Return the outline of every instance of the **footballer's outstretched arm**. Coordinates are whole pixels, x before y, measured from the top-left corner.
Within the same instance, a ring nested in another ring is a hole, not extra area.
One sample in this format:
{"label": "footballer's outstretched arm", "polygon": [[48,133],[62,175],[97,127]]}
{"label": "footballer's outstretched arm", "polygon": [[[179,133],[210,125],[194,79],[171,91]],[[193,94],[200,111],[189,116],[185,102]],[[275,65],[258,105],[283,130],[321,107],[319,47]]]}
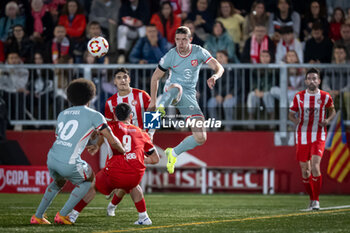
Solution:
{"label": "footballer's outstretched arm", "polygon": [[211,69],[215,71],[215,72],[207,81],[208,86],[211,90],[214,87],[217,79],[221,78],[222,74],[224,73],[224,69],[222,65],[221,65],[213,56],[207,64],[210,66]]}
{"label": "footballer's outstretched arm", "polygon": [[105,125],[105,127],[99,132],[106,138],[109,143],[111,147],[117,150],[121,153],[124,154],[125,152],[125,150],[122,144],[117,137],[115,137],[110,128],[108,127],[110,126]]}
{"label": "footballer's outstretched arm", "polygon": [[154,108],[156,104],[157,94],[158,89],[159,81],[164,75],[165,72],[163,71],[158,67],[157,67],[152,76],[151,83],[151,102],[149,106],[149,109],[154,110],[151,108]]}

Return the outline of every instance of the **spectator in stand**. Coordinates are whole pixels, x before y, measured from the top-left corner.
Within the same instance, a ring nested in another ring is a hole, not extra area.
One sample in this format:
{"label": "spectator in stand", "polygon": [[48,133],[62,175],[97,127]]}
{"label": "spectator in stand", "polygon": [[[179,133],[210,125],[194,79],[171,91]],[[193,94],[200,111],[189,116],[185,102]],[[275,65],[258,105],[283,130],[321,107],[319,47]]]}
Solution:
{"label": "spectator in stand", "polygon": [[[243,38],[242,27],[244,20],[243,16],[237,13],[232,2],[228,0],[224,0],[220,2],[219,17],[215,20],[222,22],[223,25],[226,29],[228,33],[231,37],[235,44],[237,54],[239,57],[239,50],[240,46],[243,42]],[[232,58],[231,56],[230,59]]]}
{"label": "spectator in stand", "polygon": [[[233,120],[234,110],[235,105],[236,106],[237,102],[237,98],[234,94],[234,81],[232,76],[226,76],[230,79],[229,82],[230,86],[222,85],[224,90],[219,91],[221,85],[216,85],[215,88],[211,92],[211,97],[208,101],[207,106],[209,110],[208,113],[210,118],[218,119],[217,108],[222,105],[225,117],[224,120]],[[221,65],[227,65],[229,61],[228,54],[226,50],[222,50],[215,53],[216,58]],[[225,131],[231,131],[232,127],[229,125],[225,125]],[[226,68],[226,70],[231,70],[231,68]],[[222,93],[225,93],[224,98]],[[224,82],[220,80],[217,82]]]}
{"label": "spectator in stand", "polygon": [[237,58],[235,49],[235,45],[231,37],[226,30],[224,26],[221,21],[216,21],[214,24],[213,28],[213,32],[208,38],[204,45],[204,48],[208,50],[211,54],[216,54],[218,51],[223,50],[227,51],[229,57],[229,61],[236,63],[239,63],[239,59]]}
{"label": "spectator in stand", "polygon": [[[288,88],[287,95],[288,103],[291,103],[296,93],[304,89],[304,78],[305,80],[304,73],[305,73],[303,68],[299,68],[291,67],[293,68],[288,68],[287,78],[288,84]],[[300,63],[297,52],[294,50],[289,50],[286,55],[285,63],[288,64],[300,64]],[[282,92],[279,86],[275,86],[271,88],[271,93],[273,97],[279,100],[282,94],[286,93]]]}
{"label": "spectator in stand", "polygon": [[12,32],[13,26],[16,25],[20,25],[25,26],[25,17],[20,15],[18,4],[14,1],[11,1],[6,4],[5,11],[5,16],[1,17],[0,20],[0,40],[5,41],[9,37]]}
{"label": "spectator in stand", "polygon": [[[88,25],[86,30],[87,32],[87,36],[86,40],[85,47],[87,47],[88,42],[91,38],[100,36],[104,36],[103,33],[102,29],[100,25],[97,21],[90,21]],[[104,57],[96,58],[94,62],[94,63],[101,64],[109,64],[109,60],[108,56],[102,56]],[[85,50],[84,54],[86,52]],[[86,60],[85,58],[84,60]]]}
{"label": "spectator in stand", "polygon": [[345,21],[345,15],[344,10],[338,7],[334,9],[330,22],[329,34],[329,38],[334,42],[340,39],[341,39],[341,35],[340,30],[341,32],[341,26]]}
{"label": "spectator in stand", "polygon": [[118,37],[118,54],[119,56],[117,62],[119,64],[123,64],[126,60],[126,56],[130,49],[132,43],[140,37],[144,37],[146,33],[146,29],[145,25],[149,24],[149,16],[150,18],[149,7],[147,1],[137,0],[127,0],[123,2],[119,11],[119,16]]}
{"label": "spectator in stand", "polygon": [[5,55],[3,42],[0,40],[0,64],[2,64],[5,60]]}
{"label": "spectator in stand", "polygon": [[181,18],[174,14],[171,2],[169,1],[165,1],[161,3],[161,7],[159,12],[154,14],[151,19],[150,23],[155,25],[162,36],[167,39],[168,42],[173,46],[175,43],[175,34],[176,30],[180,25],[181,27]]}
{"label": "spectator in stand", "polygon": [[[55,90],[55,96],[54,96],[56,104],[56,113],[57,115],[62,111],[67,108],[69,104],[68,101],[66,93],[66,87],[67,89],[69,83],[75,78],[72,73],[73,73],[73,70],[69,69],[64,69],[58,68],[54,70]],[[57,59],[57,64],[73,64],[73,58],[68,55],[63,55]]]}
{"label": "spectator in stand", "polygon": [[8,54],[11,52],[15,52],[18,53],[23,63],[28,63],[30,62],[32,58],[34,53],[33,48],[33,43],[25,34],[24,29],[22,25],[15,25],[12,30],[13,34],[13,35],[8,38],[5,44],[5,53]]}
{"label": "spectator in stand", "polygon": [[48,8],[53,20],[54,24],[55,25],[56,25],[58,21],[58,17],[59,17],[65,4],[66,4],[66,0],[44,0],[45,4]]}
{"label": "spectator in stand", "polygon": [[1,0],[0,3],[0,17],[5,16],[5,10],[7,3],[11,2],[12,1],[16,2],[19,8],[19,15],[25,17],[23,18],[27,18],[30,13],[31,9],[30,8],[30,1],[28,0]]}
{"label": "spectator in stand", "polygon": [[300,33],[300,28],[301,24],[300,20],[300,16],[297,12],[293,11],[291,0],[278,0],[277,10],[273,13],[271,13],[269,23],[269,31],[268,33],[271,38],[274,42],[278,43],[280,39],[280,28],[284,26],[292,26],[295,34],[295,38],[298,38]]}
{"label": "spectator in stand", "polygon": [[138,39],[130,54],[129,59],[130,62],[136,64],[153,64],[158,63],[160,59],[164,56],[167,51],[167,43],[166,39],[161,36],[158,32],[157,28],[154,24],[150,24],[146,26],[146,36]]}
{"label": "spectator in stand", "polygon": [[[35,69],[30,72],[29,80],[30,80],[28,88],[30,92],[31,98],[33,101],[28,103],[28,109],[34,109],[33,117],[39,120],[48,120],[50,116],[49,111],[50,107],[53,102],[54,89],[53,72],[51,69]],[[33,59],[34,64],[40,65],[45,63],[43,57],[42,53],[36,52],[34,55],[34,61]]]}
{"label": "spectator in stand", "polygon": [[280,31],[281,37],[281,39],[277,45],[276,50],[276,63],[280,63],[285,62],[285,57],[287,52],[291,50],[297,51],[296,52],[298,56],[298,59],[302,64],[304,60],[303,57],[303,47],[299,40],[295,37],[293,30],[293,28],[289,26],[285,26],[287,27],[282,27]]}
{"label": "spectator in stand", "polygon": [[89,17],[89,21],[91,22],[93,21],[98,22],[101,28],[102,32],[108,40],[110,47],[110,51],[115,51],[116,47],[116,30],[118,22],[119,14],[119,10],[121,5],[121,1],[117,0],[93,0],[92,2],[91,9]]}
{"label": "spectator in stand", "polygon": [[305,41],[311,38],[311,34],[312,26],[315,22],[321,25],[323,29],[323,33],[325,37],[328,37],[329,24],[327,20],[327,15],[325,6],[321,5],[321,3],[317,0],[312,0],[309,5],[309,8],[306,14],[302,19],[302,23],[301,28],[302,33],[300,36],[302,41]]}
{"label": "spectator in stand", "polygon": [[305,47],[304,58],[304,62],[313,64],[314,63],[329,63],[331,62],[332,54],[333,43],[332,42],[329,38],[324,36],[323,31],[323,26],[318,23],[313,23],[312,30],[311,32],[312,38],[306,41]]}
{"label": "spectator in stand", "polygon": [[181,18],[183,20],[185,20],[188,16],[188,15],[191,10],[191,0],[170,0],[170,1],[172,5],[174,14]]}
{"label": "spectator in stand", "polygon": [[[11,100],[12,103],[16,103],[10,105],[11,109],[10,113],[11,115],[11,119],[18,120],[22,120],[26,118],[26,109],[25,105],[27,96],[29,92],[26,87],[28,82],[28,77],[29,73],[27,69],[19,68],[10,68],[12,69],[0,70],[0,92],[3,92],[2,95],[7,104]],[[6,64],[10,65],[14,65],[23,64],[17,52],[12,52],[7,55]]]}
{"label": "spectator in stand", "polygon": [[[344,96],[344,104],[347,111],[348,120],[350,117],[350,82],[348,82],[348,69],[344,68],[334,68],[325,71],[322,81],[322,89],[330,94],[333,99],[335,105],[339,110],[340,106],[340,100],[342,93]],[[345,65],[349,64],[348,55],[346,49],[343,45],[337,45],[339,46],[334,46],[332,63],[334,64]]]}
{"label": "spectator in stand", "polygon": [[193,11],[188,14],[188,18],[186,19],[189,19],[193,21],[195,26],[195,31],[196,35],[202,40],[205,41],[207,37],[212,31],[214,20],[214,18],[211,9],[208,9],[208,0],[196,0],[195,9],[194,7]]}
{"label": "spectator in stand", "polygon": [[[269,115],[269,119],[274,119],[274,106],[275,106],[273,97],[270,91],[273,84],[273,80],[274,74],[272,69],[261,68],[257,70],[253,70],[253,79],[251,85],[251,90],[248,95],[247,102],[248,111],[249,115],[249,120],[254,120],[254,115],[262,104],[265,107],[266,111]],[[273,55],[267,50],[263,50],[260,54],[260,58],[261,64],[269,64],[273,62],[272,57],[273,59]],[[254,127],[249,127],[250,129],[254,129]]]}
{"label": "spectator in stand", "polygon": [[58,59],[64,56],[69,56],[70,58],[72,53],[71,51],[70,42],[67,36],[66,35],[66,31],[65,27],[61,25],[57,25],[54,30],[54,38],[46,45],[48,46],[47,51],[48,52],[46,60],[50,61],[54,64],[58,64]]}
{"label": "spectator in stand", "polygon": [[256,24],[260,24],[265,25],[267,29],[269,26],[269,13],[265,11],[267,10],[265,8],[265,4],[263,0],[256,0],[252,5],[250,13],[245,17],[243,24],[243,40],[244,42],[251,36],[253,31]]}
{"label": "spectator in stand", "polygon": [[195,25],[193,21],[188,19],[185,20],[183,25],[189,28],[190,29],[192,38],[192,42],[190,43],[194,44],[199,45],[203,47],[204,45],[204,41],[199,38],[196,33],[195,29]]}
{"label": "spectator in stand", "polygon": [[86,18],[84,14],[84,10],[80,4],[78,0],[68,0],[64,6],[58,23],[59,25],[63,25],[66,29],[66,33],[69,37],[71,41],[72,53],[73,53],[74,63],[83,63],[83,54],[86,49],[84,41],[83,35],[85,31],[86,23]]}
{"label": "spectator in stand", "polygon": [[335,44],[336,46],[341,45],[345,46],[347,51],[347,54],[350,54],[350,24],[343,24],[342,23],[340,32],[341,36],[341,39],[336,41]]}
{"label": "spectator in stand", "polygon": [[[241,57],[241,62],[247,63],[251,63],[255,64],[260,63],[260,55],[261,51],[266,50],[268,50],[270,54],[275,54],[275,46],[273,42],[267,35],[267,30],[264,24],[257,24],[254,29],[251,37],[246,40]],[[274,60],[274,56],[270,59]]]}
{"label": "spectator in stand", "polygon": [[53,20],[52,16],[49,11],[48,7],[44,4],[43,0],[32,0],[31,3],[31,13],[29,17],[27,19],[27,28],[28,35],[32,41],[36,44],[35,48],[42,48],[43,43],[44,44],[53,38],[54,21]]}
{"label": "spectator in stand", "polygon": [[350,1],[346,0],[326,0],[327,4],[328,12],[329,15],[331,15],[335,8],[338,7],[344,10],[345,11],[347,11],[350,7]]}

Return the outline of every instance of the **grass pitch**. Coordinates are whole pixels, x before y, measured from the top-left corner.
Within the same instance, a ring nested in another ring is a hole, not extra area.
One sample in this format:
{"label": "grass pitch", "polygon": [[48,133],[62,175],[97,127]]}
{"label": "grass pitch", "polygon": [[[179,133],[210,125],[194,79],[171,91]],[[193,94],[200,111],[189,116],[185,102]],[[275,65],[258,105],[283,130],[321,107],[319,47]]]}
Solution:
{"label": "grass pitch", "polygon": [[[126,196],[118,207],[115,217],[107,217],[105,208],[109,202],[100,193],[81,214],[74,226],[45,225],[35,226],[29,224],[30,218],[34,213],[42,197],[38,194],[0,194],[0,232],[4,233],[13,232],[77,232],[81,233],[96,232],[141,232],[150,233],[157,232],[176,233],[180,232],[201,233],[213,232],[217,233],[244,232],[274,232],[278,233],[293,232],[329,232],[333,233],[340,232],[350,232],[350,207],[344,208],[305,212],[300,210],[306,208],[308,204],[308,197],[296,195],[275,195],[271,196],[253,195],[237,195],[219,194],[211,195],[189,194],[152,194],[145,197],[149,215],[153,222],[153,226],[137,226],[132,224],[137,220],[138,215],[130,197]],[[330,207],[350,205],[350,196],[337,196],[325,195],[320,198],[321,207]],[[59,194],[53,202],[47,212],[50,221],[52,221],[57,211],[61,209],[69,194]]]}

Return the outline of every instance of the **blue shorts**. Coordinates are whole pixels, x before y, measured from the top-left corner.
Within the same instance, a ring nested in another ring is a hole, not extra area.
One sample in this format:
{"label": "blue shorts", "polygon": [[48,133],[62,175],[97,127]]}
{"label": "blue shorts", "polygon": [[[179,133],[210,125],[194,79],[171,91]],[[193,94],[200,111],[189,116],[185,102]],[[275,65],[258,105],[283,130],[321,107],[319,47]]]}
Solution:
{"label": "blue shorts", "polygon": [[62,162],[57,160],[52,156],[49,155],[48,158],[47,163],[49,172],[51,177],[55,180],[60,180],[64,179],[68,180],[74,184],[79,184],[85,181],[90,178],[93,172],[91,167],[86,161],[82,160],[77,160],[75,164],[70,164]]}

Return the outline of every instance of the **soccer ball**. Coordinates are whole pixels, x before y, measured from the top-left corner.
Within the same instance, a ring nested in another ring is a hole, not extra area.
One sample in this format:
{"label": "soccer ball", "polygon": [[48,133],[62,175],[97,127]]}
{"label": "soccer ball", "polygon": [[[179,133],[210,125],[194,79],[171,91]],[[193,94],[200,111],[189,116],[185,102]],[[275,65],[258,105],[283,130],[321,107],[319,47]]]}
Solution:
{"label": "soccer ball", "polygon": [[89,53],[95,57],[101,57],[107,54],[109,47],[109,45],[106,39],[100,36],[98,37],[94,37],[88,41],[87,48],[89,52]]}

